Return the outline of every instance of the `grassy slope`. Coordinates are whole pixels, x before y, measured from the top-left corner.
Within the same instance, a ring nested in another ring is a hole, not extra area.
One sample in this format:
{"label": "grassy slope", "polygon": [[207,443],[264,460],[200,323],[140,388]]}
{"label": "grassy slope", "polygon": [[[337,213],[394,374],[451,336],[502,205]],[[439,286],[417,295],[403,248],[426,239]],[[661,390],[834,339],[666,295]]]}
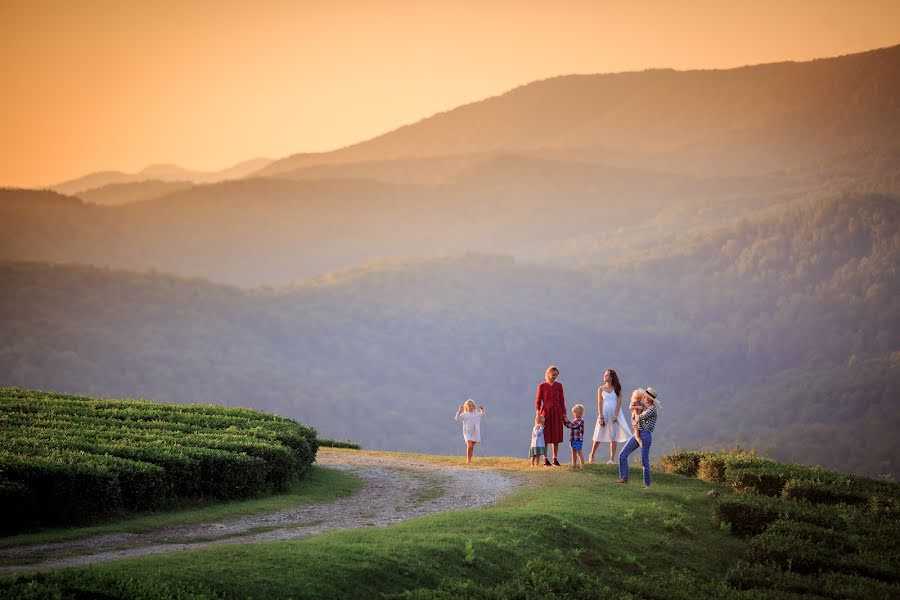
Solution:
{"label": "grassy slope", "polygon": [[140,533],[164,527],[209,522],[263,512],[280,510],[299,505],[332,500],[351,493],[362,487],[362,481],[352,474],[313,466],[301,481],[295,482],[286,493],[255,499],[214,504],[187,509],[146,513],[123,519],[92,526],[49,530],[4,537],[0,541],[0,548],[19,545],[81,539],[100,534],[125,532],[130,533]]}
{"label": "grassy slope", "polygon": [[[649,570],[667,572],[674,568],[702,580],[720,580],[728,566],[744,555],[746,543],[721,531],[713,521],[713,501],[706,496],[710,483],[656,472],[654,487],[646,491],[642,485],[614,485],[617,474],[613,466],[595,465],[583,470],[530,468],[525,460],[476,458],[475,466],[517,470],[534,485],[524,486],[494,507],[433,515],[386,528],[347,530],[296,542],[277,542],[206,549],[173,555],[124,560],[89,568],[101,574],[156,581],[163,573],[166,581],[216,592],[228,598],[290,598],[369,597],[421,587],[434,588],[447,578],[491,586],[520,570],[528,560],[573,561],[617,591],[623,578]],[[438,463],[460,462],[460,458],[413,456]]]}

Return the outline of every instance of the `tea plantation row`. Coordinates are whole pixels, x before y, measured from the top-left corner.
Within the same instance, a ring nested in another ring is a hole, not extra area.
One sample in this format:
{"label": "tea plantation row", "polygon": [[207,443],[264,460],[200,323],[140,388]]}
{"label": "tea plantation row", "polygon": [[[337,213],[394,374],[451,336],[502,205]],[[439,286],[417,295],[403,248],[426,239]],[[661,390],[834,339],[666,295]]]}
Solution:
{"label": "tea plantation row", "polygon": [[717,519],[735,535],[749,539],[749,560],[740,562],[728,574],[727,583],[736,590],[755,590],[765,594],[806,594],[836,598],[900,598],[900,485],[893,481],[864,478],[795,464],[785,464],[753,455],[694,452],[677,452],[662,458],[666,471],[730,485],[738,493],[721,496],[716,507]]}
{"label": "tea plantation row", "polygon": [[11,388],[0,388],[0,510],[4,516],[0,532],[8,534],[43,526],[76,524],[128,511],[164,508],[189,501],[241,499],[282,490],[311,467],[318,447],[315,430],[288,419],[247,409],[192,405],[172,405],[130,400],[105,400]]}

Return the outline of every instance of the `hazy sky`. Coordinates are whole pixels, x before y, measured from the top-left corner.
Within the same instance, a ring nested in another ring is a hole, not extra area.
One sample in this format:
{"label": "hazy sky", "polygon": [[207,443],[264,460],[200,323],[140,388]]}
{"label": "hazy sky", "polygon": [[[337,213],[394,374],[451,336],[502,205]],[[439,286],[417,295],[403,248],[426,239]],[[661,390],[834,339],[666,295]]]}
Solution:
{"label": "hazy sky", "polygon": [[195,169],[216,170],[246,159],[263,156],[278,158],[297,152],[329,150],[360,141],[458,105],[498,94],[523,83],[560,74],[610,72],[658,67],[719,68],[785,60],[801,60],[856,52],[900,43],[900,0],[613,1],[445,0],[325,0],[319,1],[233,0],[0,0],[0,61],[4,82],[0,111],[0,185],[34,186],[55,183],[100,169],[136,171],[151,163],[168,162]]}

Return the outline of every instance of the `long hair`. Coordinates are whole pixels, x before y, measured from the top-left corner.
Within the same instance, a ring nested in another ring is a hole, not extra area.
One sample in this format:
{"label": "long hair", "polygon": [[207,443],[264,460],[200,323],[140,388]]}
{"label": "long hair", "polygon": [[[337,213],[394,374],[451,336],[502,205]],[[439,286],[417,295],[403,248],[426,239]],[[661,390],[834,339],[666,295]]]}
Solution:
{"label": "long hair", "polygon": [[610,374],[611,378],[611,382],[617,397],[621,397],[621,393],[622,387],[617,374],[615,370],[611,369],[606,369]]}

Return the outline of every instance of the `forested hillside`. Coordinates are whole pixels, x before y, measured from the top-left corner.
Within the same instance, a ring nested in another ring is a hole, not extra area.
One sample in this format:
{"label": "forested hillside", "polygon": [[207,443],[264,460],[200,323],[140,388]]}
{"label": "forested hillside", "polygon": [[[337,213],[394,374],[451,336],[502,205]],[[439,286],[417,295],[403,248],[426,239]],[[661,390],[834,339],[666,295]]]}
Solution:
{"label": "forested hillside", "polygon": [[452,415],[459,402],[470,396],[487,406],[484,453],[518,455],[525,451],[535,389],[548,362],[559,364],[569,403],[585,403],[590,426],[595,416],[596,388],[606,367],[617,368],[627,389],[651,384],[662,392],[663,407],[656,444],[665,447],[743,443],[773,450],[779,457],[874,474],[900,471],[888,443],[897,420],[885,412],[898,379],[900,200],[891,196],[857,195],[814,199],[702,231],[636,254],[588,261],[577,269],[538,265],[499,256],[480,255],[374,263],[287,287],[242,290],[197,279],[39,263],[4,263],[1,270],[6,292],[0,301],[0,380],[9,385],[109,396],[143,396],[164,401],[209,401],[273,411],[314,426],[326,437],[355,439],[372,448],[441,452],[456,452],[461,444]]}

